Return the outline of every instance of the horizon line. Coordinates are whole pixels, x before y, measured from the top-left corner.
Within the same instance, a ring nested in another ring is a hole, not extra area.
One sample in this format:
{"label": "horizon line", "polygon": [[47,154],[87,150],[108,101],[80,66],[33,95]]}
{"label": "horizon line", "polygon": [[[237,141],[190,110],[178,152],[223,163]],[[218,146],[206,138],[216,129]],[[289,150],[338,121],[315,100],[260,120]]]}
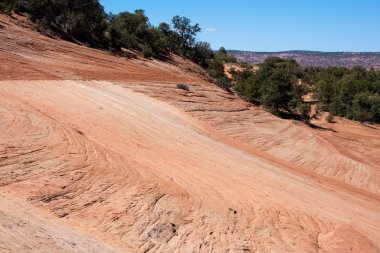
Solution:
{"label": "horizon line", "polygon": [[[290,50],[269,51],[259,51],[249,50],[231,49],[226,49],[226,51],[238,51],[243,52],[262,53],[277,53],[296,52],[301,52],[320,53],[380,53],[380,51],[330,51],[312,50],[304,50],[300,49]],[[216,49],[215,51],[217,51]]]}

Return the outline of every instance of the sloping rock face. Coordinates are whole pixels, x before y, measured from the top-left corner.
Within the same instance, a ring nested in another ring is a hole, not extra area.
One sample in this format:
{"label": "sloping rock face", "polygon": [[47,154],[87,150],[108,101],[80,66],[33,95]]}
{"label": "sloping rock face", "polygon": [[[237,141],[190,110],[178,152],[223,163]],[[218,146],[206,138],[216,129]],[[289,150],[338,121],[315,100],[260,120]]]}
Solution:
{"label": "sloping rock face", "polygon": [[[346,120],[340,120],[335,124],[318,121],[313,122],[317,127],[313,129],[296,122],[277,118],[204,80],[204,73],[191,63],[174,56],[172,62],[147,61],[139,58],[129,60],[63,41],[46,38],[32,30],[31,24],[19,17],[12,18],[0,16],[0,126],[0,252],[380,252],[380,189],[379,185],[380,157],[379,125],[366,126]],[[189,91],[177,89],[179,83],[189,85]]]}
{"label": "sloping rock face", "polygon": [[0,57],[1,61],[0,68],[0,80],[118,80],[141,81],[170,81],[179,82],[183,81],[187,82],[197,80],[204,78],[205,72],[198,66],[177,56],[173,55],[171,59],[166,62],[151,60],[147,60],[130,51],[130,58],[114,55],[107,51],[98,50],[75,44],[62,40],[49,38],[36,32],[36,28],[24,17],[15,15],[11,18],[7,16],[0,14]]}
{"label": "sloping rock face", "polygon": [[140,83],[118,82],[124,86],[133,90],[167,102],[172,104],[229,136],[264,152],[280,161],[286,162],[288,167],[306,174],[317,176],[322,179],[377,198],[380,192],[380,136],[380,125],[366,126],[356,122],[340,119],[337,124],[330,124],[317,119],[313,122],[316,126],[314,129],[295,121],[281,119],[243,101],[234,95],[226,92],[211,84],[203,83],[197,83],[189,84],[189,91],[177,89],[174,84],[150,83]]}
{"label": "sloping rock face", "polygon": [[[66,229],[73,227],[86,231],[96,231],[100,236],[99,243],[123,250],[131,246],[135,251],[182,252],[250,252],[331,252],[349,247],[359,252],[376,252],[379,235],[378,231],[380,206],[377,199],[312,175],[305,174],[263,152],[244,144],[168,104],[108,82],[81,81],[4,81],[0,83],[1,107],[1,163],[0,183],[2,189],[54,215]],[[342,228],[352,238],[341,243],[341,224],[351,224]],[[18,250],[5,242],[3,247],[10,251]]]}

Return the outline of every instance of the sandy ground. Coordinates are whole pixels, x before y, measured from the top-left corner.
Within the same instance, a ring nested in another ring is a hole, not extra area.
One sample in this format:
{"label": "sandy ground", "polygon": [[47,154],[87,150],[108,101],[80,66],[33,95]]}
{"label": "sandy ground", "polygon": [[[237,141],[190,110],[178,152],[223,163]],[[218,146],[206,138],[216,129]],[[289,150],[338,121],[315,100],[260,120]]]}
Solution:
{"label": "sandy ground", "polygon": [[[0,252],[380,252],[380,189],[379,185],[380,145],[378,125],[365,126],[351,121],[338,119],[334,125],[317,119],[313,129],[296,122],[279,119],[204,81],[200,75],[201,71],[186,61],[176,58],[171,63],[154,61],[128,60],[66,42],[46,38],[29,29],[27,23],[0,16],[0,59],[0,152]],[[190,91],[184,91],[175,87],[178,82],[189,84]],[[36,50],[36,45],[43,45],[43,52]],[[24,41],[33,41],[32,47]]]}

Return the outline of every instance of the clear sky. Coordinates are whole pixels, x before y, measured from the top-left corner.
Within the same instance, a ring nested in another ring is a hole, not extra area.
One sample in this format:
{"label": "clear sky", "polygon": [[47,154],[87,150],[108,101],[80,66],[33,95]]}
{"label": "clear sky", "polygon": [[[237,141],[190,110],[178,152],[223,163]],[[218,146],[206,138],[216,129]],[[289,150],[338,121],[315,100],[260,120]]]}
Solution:
{"label": "clear sky", "polygon": [[186,16],[191,19],[193,23],[199,23],[204,31],[196,38],[210,43],[214,49],[224,46],[229,49],[256,51],[310,50],[325,51],[380,51],[380,0],[100,0],[107,12],[117,13],[123,11],[132,12],[136,9],[144,9],[152,24],[157,25],[163,21],[169,23],[172,17],[176,15]]}

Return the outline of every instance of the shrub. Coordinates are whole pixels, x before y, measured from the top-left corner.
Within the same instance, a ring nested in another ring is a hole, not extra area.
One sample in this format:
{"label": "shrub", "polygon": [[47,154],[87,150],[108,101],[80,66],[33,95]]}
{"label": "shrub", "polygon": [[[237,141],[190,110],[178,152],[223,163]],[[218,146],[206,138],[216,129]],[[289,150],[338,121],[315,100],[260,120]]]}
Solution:
{"label": "shrub", "polygon": [[187,91],[189,91],[189,86],[185,84],[177,84],[177,88],[180,89]]}
{"label": "shrub", "polygon": [[209,66],[209,61],[214,58],[214,54],[209,43],[205,42],[200,42],[196,43],[192,50],[189,54],[189,58],[194,62],[204,68],[208,68]]}
{"label": "shrub", "polygon": [[144,45],[143,48],[142,53],[144,57],[145,58],[149,58],[153,56],[153,52],[151,47],[146,45]]}
{"label": "shrub", "polygon": [[311,108],[310,104],[303,103],[299,103],[297,106],[301,119],[303,122],[308,123],[310,122],[310,118]]}
{"label": "shrub", "polygon": [[374,95],[370,97],[371,105],[372,105],[371,108],[372,120],[377,123],[380,123],[380,96],[378,95]]}
{"label": "shrub", "polygon": [[211,58],[207,61],[208,65],[207,69],[209,74],[216,82],[218,86],[224,89],[228,90],[232,87],[231,80],[226,76],[225,71],[225,64],[227,61],[228,57],[226,53],[226,51],[223,47],[216,53],[209,56],[213,57]]}
{"label": "shrub", "polygon": [[327,122],[332,123],[334,123],[334,115],[332,113],[328,113],[327,117],[326,118]]}

